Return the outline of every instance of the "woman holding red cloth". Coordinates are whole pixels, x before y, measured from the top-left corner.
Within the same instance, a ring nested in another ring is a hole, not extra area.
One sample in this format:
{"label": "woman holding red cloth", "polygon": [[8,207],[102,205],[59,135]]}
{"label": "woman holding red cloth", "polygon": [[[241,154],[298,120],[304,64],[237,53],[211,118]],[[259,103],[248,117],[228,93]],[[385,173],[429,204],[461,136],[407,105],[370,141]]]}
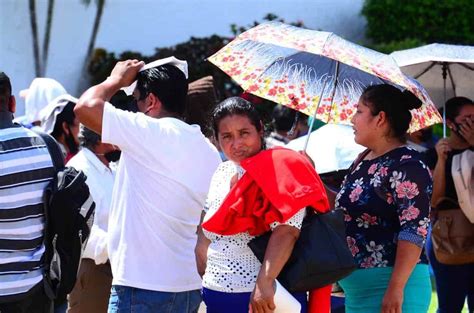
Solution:
{"label": "woman holding red cloth", "polygon": [[[239,98],[229,98],[221,103],[214,112],[213,121],[214,132],[221,149],[229,160],[220,165],[213,176],[206,204],[206,212],[195,251],[199,273],[203,276],[203,297],[208,313],[252,312],[257,313],[273,312],[275,308],[273,296],[275,280],[288,259],[298,237],[307,206],[312,205],[318,212],[325,212],[330,208],[322,183],[308,159],[303,155],[284,149],[264,150],[263,131],[263,124],[255,108],[246,100]],[[269,230],[273,230],[262,265],[247,245],[251,239]],[[329,312],[329,304],[330,286],[317,292],[325,295],[309,300],[316,300],[318,309],[310,312]],[[301,304],[301,312],[309,312],[306,291],[292,294]]]}

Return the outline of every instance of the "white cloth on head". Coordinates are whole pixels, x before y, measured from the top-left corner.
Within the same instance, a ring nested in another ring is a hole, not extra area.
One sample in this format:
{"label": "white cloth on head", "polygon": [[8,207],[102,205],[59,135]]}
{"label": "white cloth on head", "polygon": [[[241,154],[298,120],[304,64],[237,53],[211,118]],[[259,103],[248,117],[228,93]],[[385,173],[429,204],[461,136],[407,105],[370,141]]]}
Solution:
{"label": "white cloth on head", "polygon": [[56,122],[57,117],[63,110],[67,104],[71,102],[75,104],[78,102],[78,99],[68,94],[64,94],[56,98],[51,102],[43,109],[41,111],[39,115],[41,123],[41,126],[40,126],[45,133],[50,134],[53,132]]}
{"label": "white cloth on head", "polygon": [[96,206],[95,207],[94,220],[90,235],[85,249],[83,255],[84,258],[89,258],[94,260],[96,264],[102,264],[107,262],[108,258],[107,248],[108,236],[108,222],[113,188],[115,175],[115,167],[113,162],[108,167],[98,159],[98,158],[90,149],[83,148],[66,164],[86,173],[87,178],[86,183]]}
{"label": "white cloth on head", "polygon": [[102,126],[102,141],[119,146],[122,152],[117,171],[109,220],[109,240],[108,249],[113,275],[113,284],[163,292],[178,292],[201,289],[201,280],[196,269],[194,250],[197,239],[196,231],[209,187],[212,175],[220,162],[219,152],[201,132],[199,126],[189,124],[174,118],[152,118],[140,113],[134,113],[114,108],[109,102],[104,107]]}
{"label": "white cloth on head", "polygon": [[30,85],[26,93],[25,102],[25,117],[21,117],[18,119],[25,119],[27,123],[32,123],[40,120],[40,111],[47,106],[47,105],[58,97],[68,93],[65,89],[60,83],[53,79],[49,78],[35,78]]}
{"label": "white cloth on head", "polygon": [[[139,71],[139,72],[152,68],[168,64],[175,66],[183,72],[187,80],[188,78],[188,66],[186,61],[180,60],[172,56],[165,58],[156,60],[150,63],[144,65]],[[135,80],[130,86],[121,88],[126,94],[128,96],[132,95],[133,92],[136,87],[136,85],[137,81]]]}

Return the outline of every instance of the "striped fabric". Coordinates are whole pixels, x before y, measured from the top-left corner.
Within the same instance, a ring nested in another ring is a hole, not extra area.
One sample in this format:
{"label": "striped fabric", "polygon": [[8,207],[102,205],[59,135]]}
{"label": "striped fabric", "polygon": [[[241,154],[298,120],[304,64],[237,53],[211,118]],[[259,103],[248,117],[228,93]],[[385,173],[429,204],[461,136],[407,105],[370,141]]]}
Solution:
{"label": "striped fabric", "polygon": [[40,137],[32,131],[22,127],[13,127],[0,130],[0,302],[17,301],[42,280],[42,259],[45,249],[43,241],[44,223],[43,193],[45,188],[52,179],[55,172],[52,161],[46,146]]}

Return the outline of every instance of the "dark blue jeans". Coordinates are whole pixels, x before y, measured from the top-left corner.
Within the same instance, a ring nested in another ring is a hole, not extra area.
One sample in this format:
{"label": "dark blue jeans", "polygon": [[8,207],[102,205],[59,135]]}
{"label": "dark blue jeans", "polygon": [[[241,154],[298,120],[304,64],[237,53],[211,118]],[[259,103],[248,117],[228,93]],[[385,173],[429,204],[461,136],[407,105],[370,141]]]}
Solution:
{"label": "dark blue jeans", "polygon": [[467,297],[469,312],[474,312],[474,264],[458,265],[447,265],[439,263],[435,257],[430,234],[429,234],[426,246],[427,254],[435,276],[438,300],[438,313],[460,313]]}
{"label": "dark blue jeans", "polygon": [[147,290],[130,287],[115,285],[113,285],[111,291],[108,310],[109,313],[128,313],[132,312],[137,313],[153,313],[157,312],[164,313],[195,313],[198,311],[201,300],[201,295],[200,290],[195,290],[183,292],[163,292]]}

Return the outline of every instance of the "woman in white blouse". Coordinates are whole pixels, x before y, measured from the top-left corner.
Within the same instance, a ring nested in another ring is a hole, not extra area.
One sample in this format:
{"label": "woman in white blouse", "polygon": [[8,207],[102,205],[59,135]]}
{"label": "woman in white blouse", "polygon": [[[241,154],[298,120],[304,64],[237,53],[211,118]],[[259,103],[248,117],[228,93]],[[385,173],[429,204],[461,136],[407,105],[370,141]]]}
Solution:
{"label": "woman in white blouse", "polygon": [[[274,292],[274,282],[290,255],[294,244],[298,237],[306,209],[302,208],[294,215],[282,224],[275,222],[269,225],[273,232],[267,248],[263,266],[254,255],[247,244],[253,237],[247,232],[243,232],[233,235],[221,235],[199,228],[199,237],[196,249],[196,256],[199,274],[203,275],[203,299],[206,304],[208,313],[217,313],[248,312],[251,307],[252,312],[273,312],[275,305],[273,300]],[[208,221],[217,211],[233,185],[242,177],[245,171],[240,165],[240,161],[258,154],[263,148],[263,124],[256,109],[246,100],[239,98],[229,98],[221,103],[214,112],[213,123],[216,138],[222,150],[229,161],[221,163],[212,179],[205,210],[204,222]],[[292,294],[302,305],[302,312],[306,312],[307,301],[305,292]]]}

